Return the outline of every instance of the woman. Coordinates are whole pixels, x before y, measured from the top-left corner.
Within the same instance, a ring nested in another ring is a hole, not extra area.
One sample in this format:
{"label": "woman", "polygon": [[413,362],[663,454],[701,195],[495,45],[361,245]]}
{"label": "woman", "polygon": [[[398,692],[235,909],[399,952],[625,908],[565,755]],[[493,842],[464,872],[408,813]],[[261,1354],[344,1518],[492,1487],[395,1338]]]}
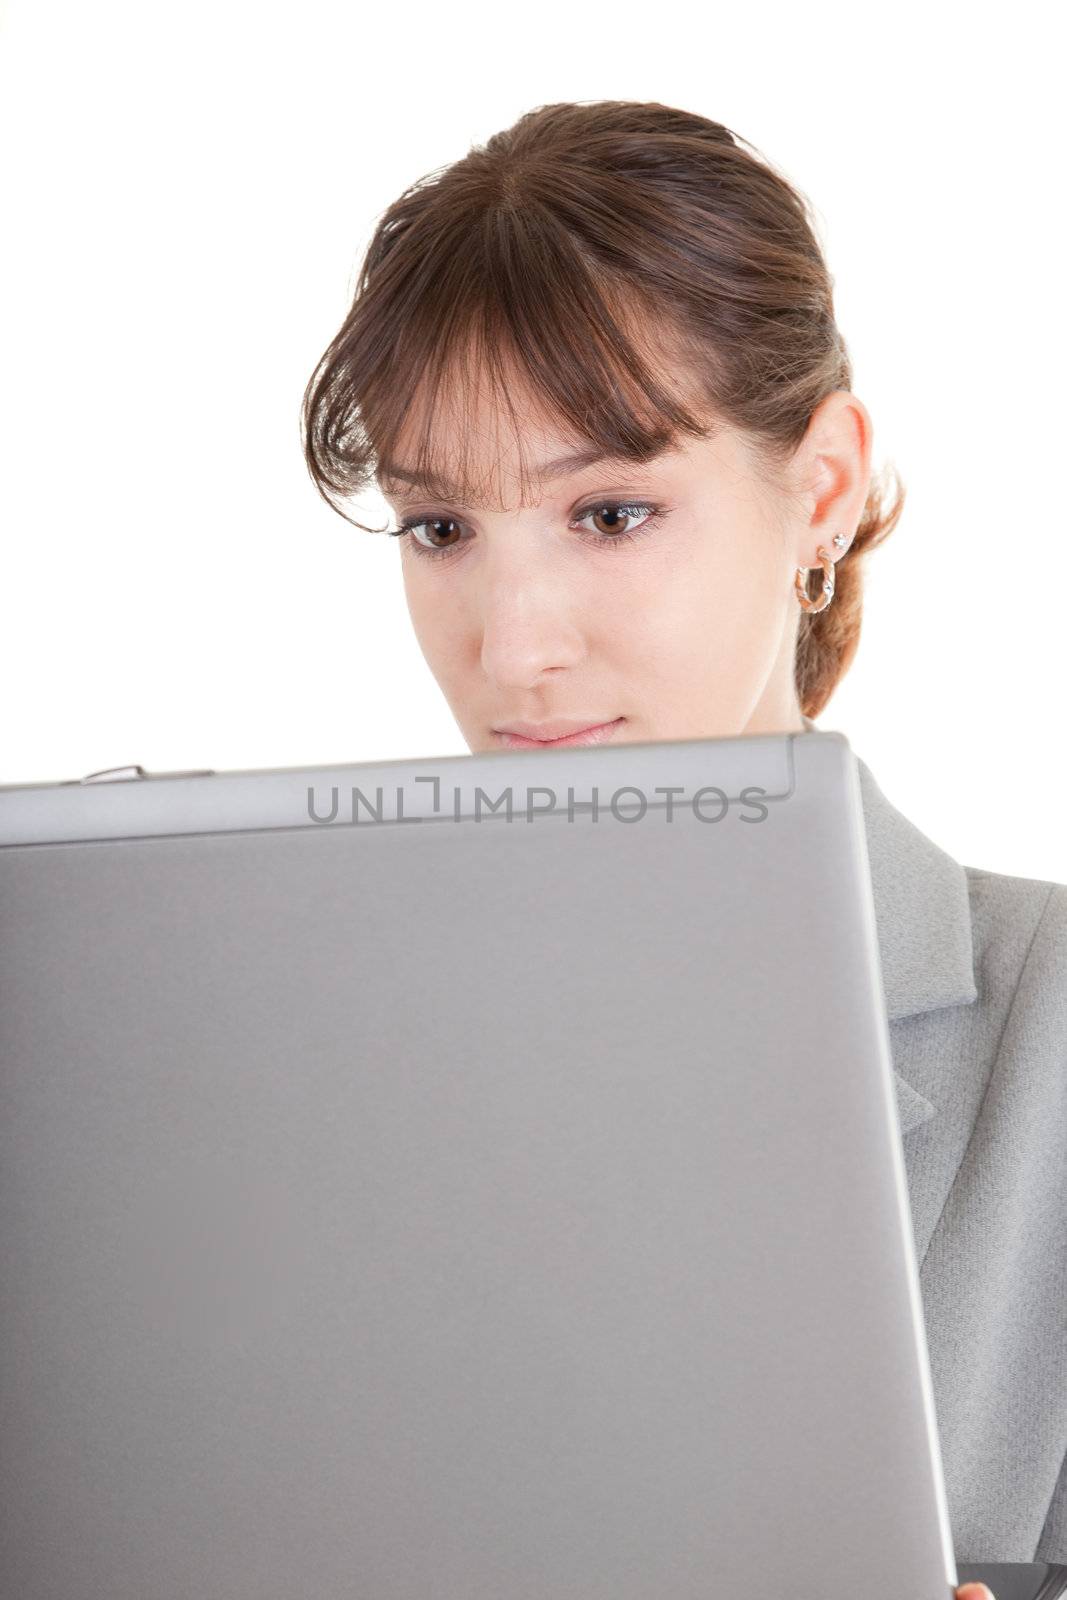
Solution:
{"label": "woman", "polygon": [[[472,752],[558,739],[637,741],[809,729],[847,670],[859,641],[864,560],[899,520],[903,491],[888,504],[871,475],[872,420],[853,392],[850,359],[834,318],[831,284],[802,196],[721,124],[657,103],[547,104],[400,197],[383,215],[365,258],[352,307],[307,387],[303,421],[309,471],[330,505],[376,480],[396,514],[405,590],[418,642]],[[859,763],[897,1086],[956,1559],[962,1562],[1067,1562],[1067,886],[962,868],[893,808]]]}

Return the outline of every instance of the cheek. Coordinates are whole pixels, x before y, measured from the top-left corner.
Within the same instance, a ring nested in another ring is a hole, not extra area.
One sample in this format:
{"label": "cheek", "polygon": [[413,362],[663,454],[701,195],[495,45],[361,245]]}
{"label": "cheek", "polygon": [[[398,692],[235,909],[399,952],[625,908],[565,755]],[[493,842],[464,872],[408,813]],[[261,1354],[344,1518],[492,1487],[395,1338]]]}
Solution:
{"label": "cheek", "polygon": [[408,612],[416,639],[423,656],[434,675],[440,681],[456,673],[464,660],[470,653],[466,646],[469,639],[469,630],[457,595],[452,595],[447,604],[442,604],[440,583],[434,584],[435,573],[424,574],[414,566],[419,557],[403,557],[403,585]]}
{"label": "cheek", "polygon": [[640,662],[643,674],[676,686],[692,681],[745,676],[746,671],[760,671],[781,630],[780,577],[769,558],[755,561],[750,555],[761,547],[755,539],[748,549],[715,550],[710,539],[690,541],[685,560],[654,562],[618,586],[606,583],[599,610],[598,634],[618,661],[621,653]]}

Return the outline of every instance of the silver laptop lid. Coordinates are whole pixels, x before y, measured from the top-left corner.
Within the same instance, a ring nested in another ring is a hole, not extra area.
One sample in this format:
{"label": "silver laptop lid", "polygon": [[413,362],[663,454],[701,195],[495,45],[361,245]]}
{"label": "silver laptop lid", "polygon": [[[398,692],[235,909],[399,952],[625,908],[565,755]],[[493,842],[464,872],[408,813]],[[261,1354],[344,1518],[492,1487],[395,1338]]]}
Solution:
{"label": "silver laptop lid", "polygon": [[133,1600],[610,1600],[789,1592],[836,1600],[946,1600],[955,1580],[891,1072],[856,764],[843,735],[824,732],[195,776],[130,777],[0,790],[0,1360],[2,1548],[12,1594]]}

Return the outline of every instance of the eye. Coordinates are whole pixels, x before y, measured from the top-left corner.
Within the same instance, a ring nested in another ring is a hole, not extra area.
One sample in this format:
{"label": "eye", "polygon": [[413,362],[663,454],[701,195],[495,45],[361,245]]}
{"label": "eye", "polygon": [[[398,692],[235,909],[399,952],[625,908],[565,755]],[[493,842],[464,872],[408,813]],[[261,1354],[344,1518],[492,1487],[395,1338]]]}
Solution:
{"label": "eye", "polygon": [[446,545],[426,544],[416,531],[424,528],[434,530],[435,536],[447,536],[449,530],[458,530],[459,526],[458,520],[445,516],[432,518],[423,518],[411,517],[402,521],[396,530],[390,530],[395,538],[411,534],[414,547],[419,555],[437,556],[448,554],[460,540],[457,539]]}
{"label": "eye", "polygon": [[[638,538],[648,531],[666,515],[666,508],[640,502],[622,503],[608,500],[595,503],[578,512],[576,521],[584,521],[591,518],[607,525],[606,529],[603,525],[589,529],[596,544],[613,546]],[[621,526],[623,519],[630,521],[639,521],[641,525],[637,529]]]}
{"label": "eye", "polygon": [[[588,504],[577,512],[572,525],[593,519],[597,525],[584,531],[595,545],[602,547],[614,547],[638,538],[649,532],[668,514],[669,508],[642,502],[620,502],[612,500],[601,500]],[[389,531],[394,538],[411,534],[413,548],[419,557],[437,558],[449,555],[464,542],[460,534],[461,524],[458,519],[446,515],[431,517],[413,515],[401,521],[397,528]],[[635,528],[623,525],[632,521],[641,524]],[[419,530],[430,530],[424,536]]]}

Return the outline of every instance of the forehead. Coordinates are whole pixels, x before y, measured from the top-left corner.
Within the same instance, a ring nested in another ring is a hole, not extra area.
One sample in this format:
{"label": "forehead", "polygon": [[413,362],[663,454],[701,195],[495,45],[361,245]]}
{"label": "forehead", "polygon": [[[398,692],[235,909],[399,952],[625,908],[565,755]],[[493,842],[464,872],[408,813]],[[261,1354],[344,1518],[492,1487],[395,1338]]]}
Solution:
{"label": "forehead", "polygon": [[[437,495],[472,506],[490,507],[500,496],[503,483],[512,483],[528,504],[535,504],[556,485],[565,484],[567,479],[594,467],[625,472],[640,463],[634,457],[608,453],[598,443],[575,446],[554,457],[508,468],[497,461],[478,476],[447,470],[442,472],[431,464],[418,472],[395,462],[379,469],[379,481],[391,498],[423,492]],[[645,459],[645,463],[662,464],[682,453],[675,447]]]}
{"label": "forehead", "polygon": [[[513,393],[504,407],[483,393],[449,390],[440,405],[413,407],[391,447],[380,452],[375,476],[385,496],[398,500],[424,494],[447,499],[471,509],[505,508],[512,504],[535,505],[576,476],[595,467],[622,474],[647,464],[665,467],[680,462],[698,441],[669,435],[664,427],[650,426],[644,437],[629,440],[606,428],[604,437],[583,436],[550,416],[526,395]],[[722,430],[708,424],[706,438],[716,437]]]}

